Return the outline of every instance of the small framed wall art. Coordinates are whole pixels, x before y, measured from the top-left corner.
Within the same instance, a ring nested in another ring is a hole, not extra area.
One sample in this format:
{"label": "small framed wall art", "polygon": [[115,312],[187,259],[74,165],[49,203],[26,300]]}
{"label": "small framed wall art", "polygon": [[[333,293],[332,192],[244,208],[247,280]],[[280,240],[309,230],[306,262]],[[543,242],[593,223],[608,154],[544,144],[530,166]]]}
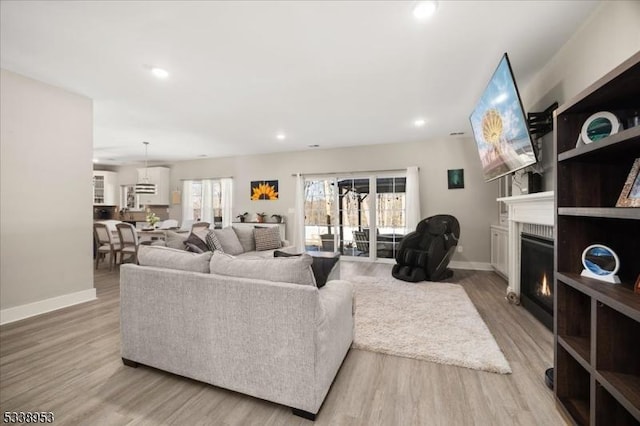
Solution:
{"label": "small framed wall art", "polygon": [[621,193],[616,204],[616,207],[640,207],[640,158],[636,158],[633,164],[630,172],[624,185]]}
{"label": "small framed wall art", "polygon": [[251,200],[277,200],[279,196],[278,189],[278,180],[266,180],[264,181],[251,181]]}
{"label": "small framed wall art", "polygon": [[464,169],[447,169],[448,185],[448,189],[459,189],[464,188]]}

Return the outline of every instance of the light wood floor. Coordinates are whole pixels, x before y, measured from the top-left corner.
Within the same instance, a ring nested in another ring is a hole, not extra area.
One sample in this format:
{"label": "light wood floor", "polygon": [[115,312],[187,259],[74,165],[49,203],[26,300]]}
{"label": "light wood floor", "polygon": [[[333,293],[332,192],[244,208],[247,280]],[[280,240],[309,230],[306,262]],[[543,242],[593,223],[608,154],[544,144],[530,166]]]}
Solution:
{"label": "light wood floor", "polygon": [[[0,411],[53,411],[57,424],[80,425],[128,425],[149,424],[208,425],[310,425],[314,423],[292,415],[288,408],[146,367],[130,368],[122,365],[119,352],[119,302],[118,271],[110,272],[103,268],[94,274],[98,300],[0,327]],[[553,365],[552,334],[522,308],[507,304],[504,298],[506,282],[494,273],[458,270],[451,281],[462,284],[495,337],[511,366],[514,374],[502,375],[351,349],[314,424],[323,425],[565,425],[564,421],[556,409],[552,392],[546,388],[543,377],[545,369]],[[342,279],[357,275],[390,276],[391,265],[356,262],[342,262]]]}

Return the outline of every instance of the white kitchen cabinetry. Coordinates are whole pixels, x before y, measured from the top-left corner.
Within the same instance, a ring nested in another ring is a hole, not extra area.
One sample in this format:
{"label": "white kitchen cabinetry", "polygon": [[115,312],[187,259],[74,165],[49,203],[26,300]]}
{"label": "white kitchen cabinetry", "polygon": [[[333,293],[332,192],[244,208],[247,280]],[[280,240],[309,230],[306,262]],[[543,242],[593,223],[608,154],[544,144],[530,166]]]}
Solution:
{"label": "white kitchen cabinetry", "polygon": [[508,279],[508,228],[500,226],[492,225],[490,230],[491,234],[491,264],[495,271],[506,279]]}
{"label": "white kitchen cabinetry", "polygon": [[118,205],[118,199],[117,173],[108,171],[93,171],[93,180],[92,184],[93,188],[93,205]]}
{"label": "white kitchen cabinetry", "polygon": [[156,185],[156,194],[139,194],[140,205],[169,205],[170,197],[170,169],[167,167],[150,167],[146,169],[142,168],[137,169],[138,175],[138,182],[144,182],[145,176],[148,180],[148,182]]}

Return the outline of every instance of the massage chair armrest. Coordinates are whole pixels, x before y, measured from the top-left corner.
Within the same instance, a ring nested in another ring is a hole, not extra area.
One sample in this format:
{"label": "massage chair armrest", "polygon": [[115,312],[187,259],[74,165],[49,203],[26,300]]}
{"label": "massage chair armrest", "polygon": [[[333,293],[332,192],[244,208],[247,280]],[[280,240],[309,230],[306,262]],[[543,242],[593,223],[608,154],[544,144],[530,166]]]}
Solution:
{"label": "massage chair armrest", "polygon": [[415,231],[409,233],[401,240],[396,253],[396,258],[395,258],[398,263],[402,263],[402,259],[404,258],[404,253],[406,249],[411,248],[417,247],[422,236],[422,235]]}

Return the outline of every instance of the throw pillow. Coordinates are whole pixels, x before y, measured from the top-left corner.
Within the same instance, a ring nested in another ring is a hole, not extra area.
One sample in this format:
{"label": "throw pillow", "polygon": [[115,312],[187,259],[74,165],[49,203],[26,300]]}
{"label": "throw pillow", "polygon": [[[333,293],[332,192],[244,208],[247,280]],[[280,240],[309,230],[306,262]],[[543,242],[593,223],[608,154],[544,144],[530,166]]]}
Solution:
{"label": "throw pillow", "polygon": [[[332,271],[338,261],[339,257],[325,258],[319,257],[321,258],[312,257],[312,269],[316,283],[318,288],[322,288],[326,284],[328,277]],[[301,254],[293,254],[278,250],[274,250],[274,257],[295,257],[303,255]]]}
{"label": "throw pillow", "polygon": [[[184,244],[189,248],[196,247],[201,251],[199,252],[204,252],[209,250],[206,243],[204,239],[197,235],[196,233],[192,232],[185,241]],[[205,233],[205,237],[206,239],[206,235]]]}
{"label": "throw pillow", "polygon": [[211,256],[210,252],[200,254],[185,252],[187,251],[159,246],[144,246],[140,245],[138,252],[138,261],[141,266],[148,266],[187,271],[205,273],[209,273],[209,267]]}
{"label": "throw pillow", "polygon": [[226,227],[226,228],[214,230],[224,252],[233,255],[237,255],[243,253],[243,248],[237,236],[232,227]]}
{"label": "throw pillow", "polygon": [[210,262],[210,271],[215,274],[245,278],[266,280],[276,282],[281,282],[315,286],[316,284],[311,267],[312,259],[309,255],[305,254],[298,257],[265,258],[255,259],[236,258],[222,253],[214,252]]}
{"label": "throw pillow", "polygon": [[179,233],[171,231],[165,231],[165,242],[166,246],[171,248],[178,249],[185,249],[185,242],[189,235],[185,233]]}
{"label": "throw pillow", "polygon": [[198,254],[206,252],[203,250],[198,246],[192,243],[188,242],[185,243],[186,248],[186,252],[187,251]]}
{"label": "throw pillow", "polygon": [[254,234],[252,228],[232,227],[237,236],[243,248],[243,253],[249,252],[256,251],[256,248]]}
{"label": "throw pillow", "polygon": [[280,248],[281,246],[280,232],[278,227],[271,227],[267,228],[254,228],[254,234],[256,249],[258,251],[270,250]]}
{"label": "throw pillow", "polygon": [[206,236],[206,243],[210,251],[214,251],[216,250],[224,252],[224,251],[220,242],[218,238],[213,230],[209,230],[209,231]]}

